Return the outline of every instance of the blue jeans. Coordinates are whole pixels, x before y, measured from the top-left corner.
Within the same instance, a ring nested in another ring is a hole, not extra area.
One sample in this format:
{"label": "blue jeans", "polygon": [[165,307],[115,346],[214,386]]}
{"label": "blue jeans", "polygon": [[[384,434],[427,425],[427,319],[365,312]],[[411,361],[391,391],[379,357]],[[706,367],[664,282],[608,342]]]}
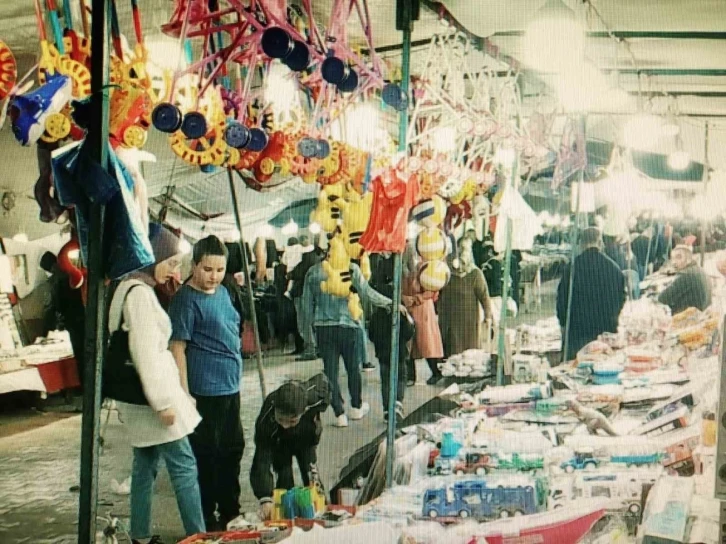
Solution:
{"label": "blue jeans", "polygon": [[184,438],[172,442],[144,448],[134,448],[131,488],[131,508],[130,535],[133,539],[150,538],[151,534],[151,513],[154,481],[158,472],[159,459],[163,458],[170,476],[184,528],[187,536],[206,531],[202,511],[196,463],[188,438]]}
{"label": "blue jeans", "polygon": [[323,360],[325,374],[328,379],[331,390],[331,403],[336,417],[345,413],[343,400],[338,382],[340,358],[342,356],[347,373],[348,387],[351,398],[351,404],[354,409],[362,407],[361,391],[362,387],[360,370],[361,366],[359,345],[361,338],[360,327],[326,326],[315,326],[318,349]]}

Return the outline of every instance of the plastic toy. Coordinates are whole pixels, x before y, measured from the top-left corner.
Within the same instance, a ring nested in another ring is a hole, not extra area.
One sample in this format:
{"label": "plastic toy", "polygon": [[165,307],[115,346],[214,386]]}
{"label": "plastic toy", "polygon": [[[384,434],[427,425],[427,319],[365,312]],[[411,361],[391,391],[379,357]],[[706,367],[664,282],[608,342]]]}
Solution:
{"label": "plastic toy", "polygon": [[362,309],[358,295],[351,293],[352,279],[350,268],[350,258],[347,254],[343,240],[339,236],[335,236],[330,242],[330,247],[328,257],[323,263],[323,270],[328,278],[321,283],[321,290],[325,293],[340,297],[348,297],[348,307],[354,320],[359,320],[362,316]]}
{"label": "plastic toy", "polygon": [[640,467],[646,465],[657,465],[661,460],[663,456],[659,453],[652,453],[654,454],[631,455],[615,455],[610,458],[610,462],[616,464],[622,464],[628,467]]}
{"label": "plastic toy", "polygon": [[684,428],[688,426],[688,422],[690,411],[688,407],[683,405],[673,411],[651,420],[645,424],[632,430],[629,434],[634,435],[639,435],[656,436],[678,429]]}
{"label": "plastic toy", "polygon": [[[46,121],[59,114],[71,99],[72,87],[71,80],[66,76],[55,76],[44,85],[31,92],[13,97],[9,105],[8,114],[11,120],[13,133],[18,141],[25,146],[31,145],[38,141],[46,130]],[[62,122],[60,125],[52,124],[59,127],[59,131],[65,131]]]}
{"label": "plastic toy", "polygon": [[323,188],[318,195],[318,205],[311,215],[311,221],[319,224],[325,233],[333,233],[337,228],[342,216],[343,197],[345,193],[345,186],[342,184],[328,186]]}
{"label": "plastic toy", "polygon": [[17,81],[17,66],[16,61],[9,47],[4,42],[0,41],[0,100],[4,100],[12,91]]}
{"label": "plastic toy", "polygon": [[458,475],[469,474],[475,474],[480,476],[485,475],[494,467],[494,465],[490,456],[486,454],[477,452],[467,452],[463,459],[456,463],[453,469],[454,473]]}
{"label": "plastic toy", "polygon": [[342,213],[342,218],[341,233],[346,246],[346,250],[351,259],[358,260],[362,258],[365,249],[359,243],[361,237],[365,231],[369,222],[373,196],[370,192],[361,197],[357,192],[348,190],[346,198],[338,201],[340,205]]}
{"label": "plastic toy", "polygon": [[501,469],[508,469],[520,471],[527,471],[541,469],[544,467],[544,461],[541,456],[527,455],[514,453],[510,455],[499,455],[497,459],[496,468]]}
{"label": "plastic toy", "polygon": [[618,433],[604,414],[595,409],[586,407],[574,400],[568,402],[568,406],[574,413],[587,427],[590,434],[598,434],[598,430],[602,430],[610,436],[618,436]]}
{"label": "plastic toy", "polygon": [[429,518],[450,517],[489,519],[498,517],[503,518],[536,513],[544,508],[547,494],[543,480],[519,482],[526,485],[517,485],[511,482],[504,485],[493,485],[489,486],[488,482],[478,481],[469,481],[457,483],[448,488],[431,489],[424,492],[422,515]]}
{"label": "plastic toy", "polygon": [[316,486],[311,486],[304,488],[294,488],[290,490],[275,489],[273,496],[274,503],[273,518],[274,521],[286,520],[292,520],[296,518],[313,519],[325,511],[325,499]]}
{"label": "plastic toy", "polygon": [[600,460],[595,457],[592,449],[589,448],[576,451],[574,456],[570,459],[560,464],[560,467],[566,472],[571,473],[577,470],[591,470],[597,468],[600,464]]}

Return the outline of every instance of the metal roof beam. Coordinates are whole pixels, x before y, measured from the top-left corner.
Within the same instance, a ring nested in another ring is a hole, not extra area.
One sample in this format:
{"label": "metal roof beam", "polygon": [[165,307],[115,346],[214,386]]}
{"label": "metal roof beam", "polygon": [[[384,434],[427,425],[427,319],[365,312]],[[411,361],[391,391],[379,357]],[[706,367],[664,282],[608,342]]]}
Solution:
{"label": "metal roof beam", "polygon": [[601,71],[606,72],[617,72],[622,75],[638,75],[640,74],[654,76],[695,76],[718,77],[726,76],[726,69],[715,69],[665,68],[644,68],[640,69],[626,68],[602,68]]}
{"label": "metal roof beam", "polygon": [[[677,39],[684,40],[688,39],[703,40],[726,40],[726,32],[696,31],[613,31],[612,34],[606,31],[588,31],[587,36],[593,38],[607,38],[611,39],[614,37],[618,39]],[[491,36],[492,38],[503,37],[521,37],[525,34],[524,30],[507,31],[497,32]]]}

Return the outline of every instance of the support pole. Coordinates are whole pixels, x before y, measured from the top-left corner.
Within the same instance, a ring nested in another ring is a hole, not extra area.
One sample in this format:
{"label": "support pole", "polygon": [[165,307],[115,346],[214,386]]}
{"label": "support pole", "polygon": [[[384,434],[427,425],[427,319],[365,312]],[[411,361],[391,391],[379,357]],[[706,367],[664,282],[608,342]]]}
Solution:
{"label": "support pole", "polygon": [[[85,316],[85,354],[81,448],[78,544],[92,544],[96,543],[100,423],[102,374],[107,317],[105,310],[105,290],[102,254],[105,225],[105,206],[93,203],[90,209],[87,267],[88,273],[88,298]],[[92,0],[93,11],[91,41],[93,54],[91,60],[92,120],[88,130],[87,141],[91,158],[99,163],[104,169],[108,169],[109,69],[110,0]]]}
{"label": "support pole", "polygon": [[[386,487],[390,488],[393,484],[393,468],[395,455],[396,411],[398,372],[399,364],[407,364],[399,360],[399,344],[401,292],[402,262],[402,255],[396,252],[393,256],[394,269],[393,273],[392,328],[389,379],[388,418],[386,460]],[[402,65],[402,75],[401,88],[404,95],[408,101],[409,92],[412,19],[412,0],[399,0],[404,2],[405,6],[404,10],[405,16],[403,32]],[[406,108],[400,112],[399,123],[399,138],[398,151],[407,152],[408,106],[408,102]]]}
{"label": "support pole", "polygon": [[[710,174],[709,173],[710,166],[709,155],[709,143],[710,129],[708,120],[705,124],[704,158],[703,167],[703,188],[704,198],[707,198],[707,192]],[[701,225],[701,242],[700,246],[701,262],[701,267],[705,267],[706,242],[707,219],[703,214]]]}
{"label": "support pole", "polygon": [[261,392],[263,401],[267,398],[267,388],[262,358],[262,353],[260,340],[258,323],[254,301],[253,287],[251,277],[241,221],[241,214],[232,170],[228,168],[228,179],[233,205],[236,224],[240,235],[238,242],[240,246],[248,300],[250,310],[256,348],[256,358]]}
{"label": "support pole", "polygon": [[[502,272],[502,301],[500,313],[498,337],[498,350],[497,371],[496,375],[497,385],[504,385],[504,367],[506,359],[506,341],[507,313],[508,299],[512,283],[511,278],[512,245],[513,225],[512,219],[509,215],[506,220],[506,240],[504,264],[504,268]],[[507,165],[508,170],[507,175],[507,185],[505,190],[518,190],[516,186],[516,181],[518,174],[518,156],[512,165]]]}

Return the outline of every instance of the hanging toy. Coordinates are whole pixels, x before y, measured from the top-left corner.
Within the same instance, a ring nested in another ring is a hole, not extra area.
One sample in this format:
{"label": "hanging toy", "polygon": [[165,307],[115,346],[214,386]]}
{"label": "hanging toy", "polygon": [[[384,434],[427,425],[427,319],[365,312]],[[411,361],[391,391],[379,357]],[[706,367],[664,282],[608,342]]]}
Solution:
{"label": "hanging toy", "polygon": [[9,105],[8,114],[11,120],[13,133],[18,141],[24,146],[28,146],[37,142],[46,130],[46,120],[50,117],[61,112],[72,98],[72,87],[70,78],[60,75],[52,78],[44,85],[31,92],[13,97]]}
{"label": "hanging toy", "polygon": [[17,79],[17,64],[11,50],[4,42],[0,41],[0,101],[5,99],[10,93],[15,86]]}
{"label": "hanging toy", "polygon": [[341,208],[346,187],[342,184],[326,186],[321,190],[318,196],[318,205],[311,215],[311,221],[319,224],[325,233],[334,233],[338,227],[342,215]]}
{"label": "hanging toy", "polygon": [[423,230],[418,236],[416,242],[416,249],[422,260],[428,262],[441,260],[446,256],[447,250],[446,238],[444,234],[439,228],[434,227],[430,227]]}
{"label": "hanging toy", "polygon": [[419,282],[423,290],[433,292],[440,291],[448,282],[450,278],[450,270],[447,264],[441,260],[437,260],[423,263],[419,270]]}
{"label": "hanging toy", "polygon": [[83,286],[85,279],[85,269],[77,267],[72,261],[71,254],[79,255],[80,249],[80,245],[76,239],[72,239],[61,248],[58,254],[57,260],[60,270],[67,274],[69,278],[69,284],[72,289],[78,289]]}

